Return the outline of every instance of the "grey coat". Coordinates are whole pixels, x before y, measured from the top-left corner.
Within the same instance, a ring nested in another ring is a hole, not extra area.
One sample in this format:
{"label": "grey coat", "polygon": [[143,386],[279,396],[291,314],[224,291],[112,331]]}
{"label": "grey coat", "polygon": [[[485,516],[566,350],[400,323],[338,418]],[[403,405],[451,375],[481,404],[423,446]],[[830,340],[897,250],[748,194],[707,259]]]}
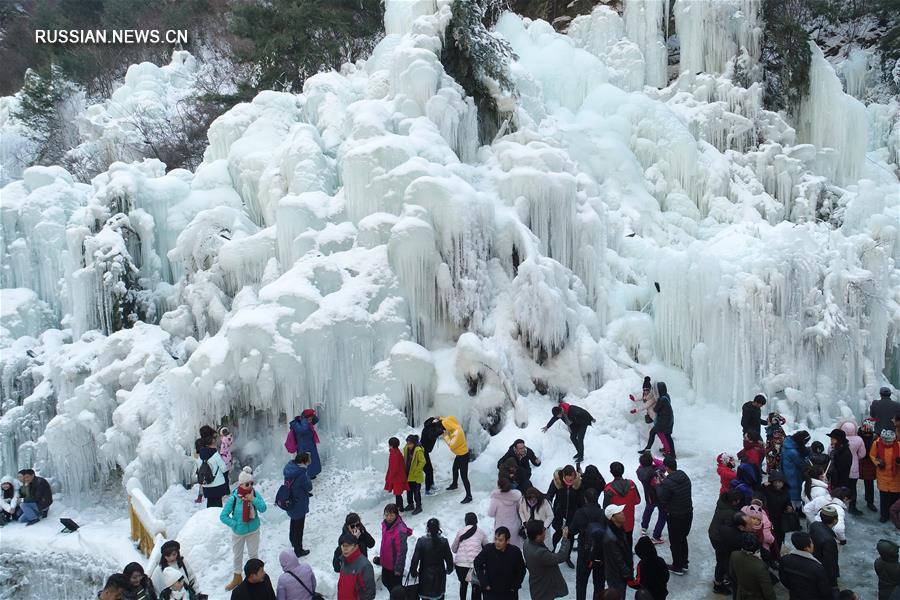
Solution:
{"label": "grey coat", "polygon": [[568,588],[560,569],[559,564],[565,562],[568,557],[572,541],[568,538],[563,538],[559,551],[554,553],[542,544],[536,544],[531,541],[526,542],[524,548],[524,556],[529,575],[529,589],[532,600],[550,600],[568,596]]}

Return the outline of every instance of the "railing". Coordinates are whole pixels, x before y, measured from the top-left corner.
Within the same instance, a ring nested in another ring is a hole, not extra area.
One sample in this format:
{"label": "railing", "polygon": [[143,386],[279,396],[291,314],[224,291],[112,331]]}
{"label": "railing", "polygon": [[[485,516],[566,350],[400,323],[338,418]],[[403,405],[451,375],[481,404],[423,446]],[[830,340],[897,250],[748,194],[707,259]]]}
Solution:
{"label": "railing", "polygon": [[156,543],[157,536],[165,537],[164,523],[155,517],[155,511],[153,503],[148,499],[141,489],[139,482],[135,479],[130,479],[126,485],[129,502],[129,511],[131,530],[131,538],[135,543],[138,550],[144,555],[149,557]]}

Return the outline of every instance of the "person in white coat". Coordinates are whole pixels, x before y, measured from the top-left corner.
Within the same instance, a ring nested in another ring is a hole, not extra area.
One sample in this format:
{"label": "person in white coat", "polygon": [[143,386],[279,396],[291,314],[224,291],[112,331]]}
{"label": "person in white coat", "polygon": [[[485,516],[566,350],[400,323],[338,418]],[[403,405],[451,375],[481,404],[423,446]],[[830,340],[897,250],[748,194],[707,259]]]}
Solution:
{"label": "person in white coat", "polygon": [[821,496],[829,496],[828,487],[824,469],[818,466],[808,466],[805,479],[802,489],[802,500],[804,505]]}
{"label": "person in white coat", "polygon": [[858,428],[855,422],[848,420],[843,422],[839,425],[840,429],[846,433],[848,445],[852,459],[849,477],[849,487],[850,495],[848,511],[852,515],[859,516],[864,514],[856,508],[857,497],[857,483],[860,476],[860,461],[866,458],[867,454],[864,440],[858,434]]}
{"label": "person in white coat", "polygon": [[17,480],[10,476],[4,476],[0,481],[0,527],[15,519],[17,515],[21,501],[17,484]]}
{"label": "person in white coat", "polygon": [[806,517],[809,524],[817,521],[821,521],[821,512],[824,507],[829,506],[833,507],[837,514],[838,520],[833,530],[839,542],[842,544],[846,543],[845,527],[846,523],[845,514],[848,508],[850,493],[848,489],[842,487],[835,490],[829,495],[821,495],[803,505],[803,512]]}
{"label": "person in white coat", "polygon": [[[529,521],[535,520],[544,522],[545,528],[549,529],[550,525],[553,520],[553,513],[552,506],[538,489],[532,487],[525,491],[524,496],[519,500],[518,507],[518,513],[524,528]],[[545,545],[552,550],[552,536],[546,535],[544,541]]]}
{"label": "person in white coat", "polygon": [[522,496],[521,492],[512,488],[512,481],[502,476],[498,481],[498,488],[491,493],[488,515],[494,518],[494,530],[502,526],[508,528],[511,533],[509,543],[521,549],[524,541],[520,532],[522,524],[518,511],[518,504]]}
{"label": "person in white coat", "polygon": [[454,554],[454,566],[460,585],[460,591],[459,596],[461,600],[466,600],[467,586],[472,583],[472,598],[480,598],[480,589],[477,584],[472,582],[472,576],[474,572],[474,560],[482,550],[483,546],[488,543],[487,535],[478,528],[478,521],[475,513],[470,512],[465,515],[465,526],[458,531],[454,540],[451,545],[451,550]]}

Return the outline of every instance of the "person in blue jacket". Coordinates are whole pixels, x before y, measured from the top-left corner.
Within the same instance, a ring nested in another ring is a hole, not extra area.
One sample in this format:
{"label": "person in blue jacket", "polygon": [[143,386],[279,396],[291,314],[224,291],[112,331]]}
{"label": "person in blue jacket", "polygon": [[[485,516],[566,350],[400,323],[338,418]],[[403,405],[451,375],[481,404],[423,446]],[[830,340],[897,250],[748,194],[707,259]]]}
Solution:
{"label": "person in blue jacket", "polygon": [[312,484],[308,472],[310,461],[310,455],[306,452],[298,452],[293,460],[289,461],[283,469],[283,475],[286,481],[291,481],[291,505],[286,511],[290,519],[289,539],[296,557],[302,557],[307,555],[311,552],[303,547],[303,538],[306,516],[309,510],[309,499],[312,489]]}
{"label": "person in blue jacket", "polygon": [[806,464],[806,457],[808,453],[806,446],[810,439],[810,435],[806,430],[801,430],[785,438],[782,449],[781,466],[782,473],[786,481],[792,505],[799,510],[802,505],[801,492]]}
{"label": "person in blue jacket", "polygon": [[245,466],[238,476],[238,485],[233,491],[224,505],[220,514],[220,520],[232,530],[233,569],[233,577],[231,581],[226,587],[226,591],[231,591],[241,583],[244,562],[243,555],[246,546],[248,558],[258,558],[258,553],[260,541],[260,521],[259,514],[266,511],[267,506],[261,494],[255,491],[255,483],[252,471],[249,466]]}
{"label": "person in blue jacket", "polygon": [[314,409],[309,408],[302,411],[301,415],[297,416],[290,424],[290,428],[295,438],[297,454],[307,452],[310,456],[310,462],[307,470],[310,479],[314,479],[321,471],[321,464],[317,448],[319,440],[315,425],[320,421]]}

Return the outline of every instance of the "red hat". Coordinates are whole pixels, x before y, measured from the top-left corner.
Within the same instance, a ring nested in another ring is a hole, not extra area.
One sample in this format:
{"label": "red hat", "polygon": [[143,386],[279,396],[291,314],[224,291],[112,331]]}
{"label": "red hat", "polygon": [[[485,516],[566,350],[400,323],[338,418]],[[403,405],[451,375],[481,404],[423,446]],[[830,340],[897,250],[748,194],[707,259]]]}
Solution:
{"label": "red hat", "polygon": [[306,417],[310,417],[315,415],[316,413],[315,409],[309,408],[302,410],[301,416]]}

